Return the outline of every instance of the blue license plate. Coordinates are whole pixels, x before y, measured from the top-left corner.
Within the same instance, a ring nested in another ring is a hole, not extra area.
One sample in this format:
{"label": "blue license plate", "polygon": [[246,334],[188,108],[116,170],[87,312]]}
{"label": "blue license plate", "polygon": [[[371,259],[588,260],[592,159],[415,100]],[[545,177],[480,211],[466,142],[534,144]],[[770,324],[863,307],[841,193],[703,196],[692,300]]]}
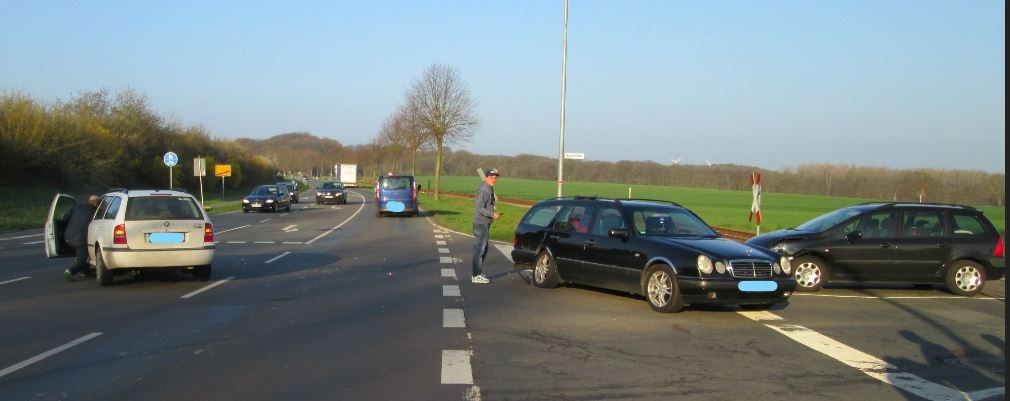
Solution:
{"label": "blue license plate", "polygon": [[404,203],[395,201],[389,201],[386,206],[388,210],[395,213],[399,213],[404,211],[405,207]]}
{"label": "blue license plate", "polygon": [[148,239],[149,243],[163,244],[174,243],[180,243],[184,242],[185,238],[184,233],[150,233]]}
{"label": "blue license plate", "polygon": [[737,284],[740,291],[747,292],[774,292],[777,288],[777,283],[773,281],[742,281]]}

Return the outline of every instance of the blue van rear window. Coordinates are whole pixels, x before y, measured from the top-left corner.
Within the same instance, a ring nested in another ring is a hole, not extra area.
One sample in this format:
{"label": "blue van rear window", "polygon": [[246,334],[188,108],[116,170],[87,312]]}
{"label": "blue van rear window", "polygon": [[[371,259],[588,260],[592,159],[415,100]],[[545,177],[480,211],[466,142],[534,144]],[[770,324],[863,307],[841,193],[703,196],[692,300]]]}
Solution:
{"label": "blue van rear window", "polygon": [[410,189],[411,185],[411,179],[408,177],[386,177],[381,180],[381,188],[385,190],[403,190]]}

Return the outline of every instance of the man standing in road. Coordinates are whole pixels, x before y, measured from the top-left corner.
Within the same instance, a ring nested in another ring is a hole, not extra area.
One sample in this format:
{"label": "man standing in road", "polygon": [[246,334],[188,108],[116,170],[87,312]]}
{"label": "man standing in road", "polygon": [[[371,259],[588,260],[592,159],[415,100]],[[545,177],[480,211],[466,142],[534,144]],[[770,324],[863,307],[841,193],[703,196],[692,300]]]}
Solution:
{"label": "man standing in road", "polygon": [[91,195],[86,203],[77,204],[70,209],[66,218],[67,224],[64,231],[65,242],[74,248],[75,254],[75,261],[73,265],[64,271],[64,278],[68,281],[74,281],[74,276],[78,273],[86,273],[89,267],[88,263],[87,242],[87,231],[96,209],[99,199],[98,195]]}
{"label": "man standing in road", "polygon": [[482,265],[488,249],[490,227],[493,221],[500,218],[500,214],[495,211],[495,200],[494,187],[499,176],[498,170],[491,168],[485,173],[484,180],[477,189],[473,225],[475,239],[472,270],[472,283],[481,284],[486,284],[490,281],[482,272]]}

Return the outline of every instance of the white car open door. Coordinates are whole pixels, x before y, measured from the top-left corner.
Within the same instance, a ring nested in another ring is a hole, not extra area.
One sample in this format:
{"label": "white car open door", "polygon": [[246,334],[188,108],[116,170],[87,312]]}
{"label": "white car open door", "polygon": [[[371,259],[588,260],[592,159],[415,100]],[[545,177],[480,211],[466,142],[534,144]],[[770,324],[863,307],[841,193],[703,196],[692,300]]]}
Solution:
{"label": "white car open door", "polygon": [[45,225],[45,250],[47,258],[70,257],[74,257],[74,250],[64,242],[64,232],[66,224],[63,218],[66,214],[77,202],[73,197],[68,195],[57,193],[54,198],[51,204]]}

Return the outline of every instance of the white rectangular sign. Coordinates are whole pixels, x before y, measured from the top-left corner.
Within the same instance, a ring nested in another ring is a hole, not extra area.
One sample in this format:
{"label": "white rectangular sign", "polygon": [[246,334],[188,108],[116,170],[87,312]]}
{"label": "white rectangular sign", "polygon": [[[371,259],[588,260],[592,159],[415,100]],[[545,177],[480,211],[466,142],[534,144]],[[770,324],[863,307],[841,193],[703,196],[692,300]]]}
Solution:
{"label": "white rectangular sign", "polygon": [[206,166],[204,158],[194,158],[194,176],[202,177],[206,175]]}
{"label": "white rectangular sign", "polygon": [[585,159],[585,154],[583,153],[566,152],[565,154],[564,152],[564,158],[567,159],[572,159],[581,160]]}

